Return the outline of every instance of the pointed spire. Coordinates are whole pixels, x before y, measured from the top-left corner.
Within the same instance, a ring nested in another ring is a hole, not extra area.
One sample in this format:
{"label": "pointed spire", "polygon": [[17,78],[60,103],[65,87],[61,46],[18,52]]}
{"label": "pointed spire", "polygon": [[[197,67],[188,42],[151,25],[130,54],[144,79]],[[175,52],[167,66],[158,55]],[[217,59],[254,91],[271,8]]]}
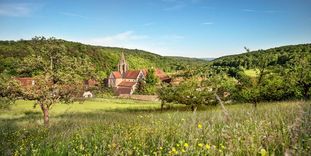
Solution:
{"label": "pointed spire", "polygon": [[121,56],[121,60],[124,60],[125,61],[124,53],[122,51]]}
{"label": "pointed spire", "polygon": [[121,56],[118,66],[118,70],[124,77],[125,72],[126,73],[128,69],[128,64],[126,62],[125,57],[123,52],[122,51]]}

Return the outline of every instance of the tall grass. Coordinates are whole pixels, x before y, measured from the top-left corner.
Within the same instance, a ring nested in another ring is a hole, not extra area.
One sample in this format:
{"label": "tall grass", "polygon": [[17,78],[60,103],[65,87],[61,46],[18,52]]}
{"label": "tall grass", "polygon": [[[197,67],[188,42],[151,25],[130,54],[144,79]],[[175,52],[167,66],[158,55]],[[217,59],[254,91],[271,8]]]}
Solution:
{"label": "tall grass", "polygon": [[[225,120],[219,107],[205,107],[194,113],[183,107],[173,107],[162,112],[157,109],[161,104],[157,102],[141,102],[124,100],[102,100],[90,101],[85,104],[96,105],[96,109],[85,111],[81,104],[73,104],[71,110],[66,111],[55,107],[54,114],[51,119],[51,127],[47,129],[42,126],[41,116],[39,112],[26,110],[26,115],[18,105],[9,112],[2,112],[7,116],[2,116],[0,123],[0,155],[78,155],[202,155],[282,155],[289,153],[300,155],[308,155],[310,151],[310,124],[311,118],[310,104],[303,104],[299,102],[261,103],[256,110],[251,105],[243,104],[226,106],[230,116],[230,120]],[[19,110],[19,117],[9,117],[14,110]]]}

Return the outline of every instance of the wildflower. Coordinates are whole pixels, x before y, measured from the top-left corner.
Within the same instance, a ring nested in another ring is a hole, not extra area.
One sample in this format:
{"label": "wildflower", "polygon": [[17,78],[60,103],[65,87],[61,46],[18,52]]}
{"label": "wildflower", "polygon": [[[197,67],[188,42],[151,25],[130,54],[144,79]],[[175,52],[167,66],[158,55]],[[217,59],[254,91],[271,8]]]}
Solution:
{"label": "wildflower", "polygon": [[171,151],[174,152],[176,152],[176,149],[173,147]]}
{"label": "wildflower", "polygon": [[181,146],[179,145],[181,144],[176,144],[177,147]]}
{"label": "wildflower", "polygon": [[198,128],[201,129],[202,128],[202,124],[198,124]]}
{"label": "wildflower", "polygon": [[221,153],[224,151],[220,150],[218,151]]}
{"label": "wildflower", "polygon": [[206,144],[205,147],[208,151],[210,149],[210,145],[208,144]]}
{"label": "wildflower", "polygon": [[170,152],[170,153],[174,154],[178,154],[178,151],[173,147]]}
{"label": "wildflower", "polygon": [[222,144],[220,144],[220,147],[223,149],[225,149],[225,146]]}
{"label": "wildflower", "polygon": [[203,144],[201,143],[198,144],[199,147],[203,147]]}
{"label": "wildflower", "polygon": [[261,149],[260,152],[261,156],[266,156],[267,155],[267,151],[265,149]]}
{"label": "wildflower", "polygon": [[184,143],[184,147],[188,147],[189,145],[186,143]]}
{"label": "wildflower", "polygon": [[184,154],[186,152],[183,148],[182,151]]}
{"label": "wildflower", "polygon": [[164,148],[162,147],[158,148],[161,150]]}

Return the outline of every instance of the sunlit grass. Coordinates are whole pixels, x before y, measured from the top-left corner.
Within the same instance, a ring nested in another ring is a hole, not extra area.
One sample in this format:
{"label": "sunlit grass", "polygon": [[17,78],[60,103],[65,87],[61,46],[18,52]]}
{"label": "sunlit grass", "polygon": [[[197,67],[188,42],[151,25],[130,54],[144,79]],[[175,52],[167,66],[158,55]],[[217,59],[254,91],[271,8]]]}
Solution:
{"label": "sunlit grass", "polygon": [[[76,102],[75,103],[63,104],[61,103],[53,105],[50,112],[50,116],[54,116],[66,113],[83,112],[106,111],[129,110],[150,110],[159,108],[160,104],[160,102],[154,101],[142,101],[127,99],[110,98],[108,99],[98,99],[100,98],[96,99],[88,100],[82,103]],[[40,108],[39,106],[33,107],[34,105],[34,101],[17,100],[15,104],[10,107],[10,111],[2,111],[0,115],[0,118],[17,118],[22,116],[26,113],[33,112],[41,112]]]}
{"label": "sunlit grass", "polygon": [[[82,104],[77,103],[69,105],[55,105],[51,112],[51,127],[47,130],[42,124],[42,115],[39,108],[32,109],[32,102],[26,101],[20,101],[8,111],[1,112],[0,127],[1,155],[27,154],[42,155],[144,155],[259,155],[270,154],[283,155],[288,150],[296,149],[303,154],[311,150],[306,147],[311,142],[308,129],[298,124],[297,131],[298,139],[293,143],[292,130],[297,121],[305,121],[304,125],[310,121],[310,105],[299,102],[260,103],[256,109],[250,104],[227,105],[230,118],[226,121],[221,110],[218,106],[203,107],[193,114],[187,106],[173,104],[171,109],[166,109],[161,113],[159,102],[150,102],[125,99],[96,99]],[[307,136],[300,136],[301,133]],[[18,117],[13,118],[13,114]],[[306,112],[301,116],[302,112]]]}

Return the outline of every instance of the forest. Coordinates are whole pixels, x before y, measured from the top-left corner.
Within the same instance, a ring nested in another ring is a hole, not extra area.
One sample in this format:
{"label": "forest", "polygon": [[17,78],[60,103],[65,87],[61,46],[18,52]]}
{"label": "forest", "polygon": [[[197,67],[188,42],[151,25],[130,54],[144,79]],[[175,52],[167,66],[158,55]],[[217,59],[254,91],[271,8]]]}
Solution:
{"label": "forest", "polygon": [[43,37],[35,37],[31,40],[9,41],[0,41],[0,72],[4,72],[10,75],[18,76],[23,77],[35,76],[39,72],[38,69],[31,70],[23,73],[17,69],[21,66],[22,59],[28,56],[34,54],[36,49],[44,48],[43,44],[47,42],[52,46],[54,45],[59,47],[63,47],[63,52],[64,50],[66,56],[81,58],[87,59],[94,67],[96,72],[95,75],[101,79],[106,78],[111,71],[116,70],[119,59],[122,51],[124,52],[127,60],[131,69],[141,69],[154,67],[160,68],[169,73],[175,71],[184,69],[188,66],[192,66],[201,65],[207,62],[200,59],[180,57],[166,56],[162,56],[152,53],[141,50],[135,49],[128,49],[112,47],[108,47],[94,46],[52,38],[51,39],[47,39]]}

